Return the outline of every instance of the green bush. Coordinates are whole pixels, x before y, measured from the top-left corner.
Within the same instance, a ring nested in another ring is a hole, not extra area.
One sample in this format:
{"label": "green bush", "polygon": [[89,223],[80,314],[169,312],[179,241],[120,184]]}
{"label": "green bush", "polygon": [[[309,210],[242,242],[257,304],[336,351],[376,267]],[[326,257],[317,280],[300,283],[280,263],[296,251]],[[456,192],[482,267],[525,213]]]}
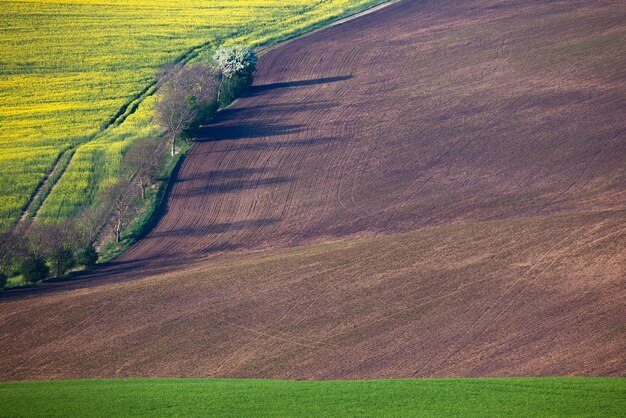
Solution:
{"label": "green bush", "polygon": [[98,254],[93,244],[89,244],[84,248],[78,252],[77,257],[77,263],[87,268],[93,267],[96,263],[98,259]]}
{"label": "green bush", "polygon": [[44,258],[40,256],[35,255],[31,255],[26,258],[22,260],[21,265],[20,271],[25,279],[28,283],[35,284],[40,282],[47,278],[50,272]]}
{"label": "green bush", "polygon": [[238,98],[242,96],[251,84],[253,80],[252,75],[247,75],[243,76],[238,76],[231,78],[225,78],[222,83],[219,100],[219,107],[222,108],[229,105]]}
{"label": "green bush", "polygon": [[75,266],[76,260],[73,251],[69,248],[65,246],[62,246],[55,249],[51,255],[49,260],[53,268],[54,276],[58,278],[62,276],[66,271]]}

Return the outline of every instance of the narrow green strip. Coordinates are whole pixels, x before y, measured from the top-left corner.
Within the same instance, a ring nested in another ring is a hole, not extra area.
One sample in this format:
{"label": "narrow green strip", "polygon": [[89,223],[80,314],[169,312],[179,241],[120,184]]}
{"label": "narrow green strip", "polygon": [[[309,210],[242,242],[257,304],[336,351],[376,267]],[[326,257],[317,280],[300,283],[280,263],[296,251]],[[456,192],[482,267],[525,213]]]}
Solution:
{"label": "narrow green strip", "polygon": [[565,377],[559,378],[447,379],[388,380],[368,381],[286,381],[218,379],[130,379],[0,383],[0,416],[151,416],[415,416],[521,416],[528,417],[551,416],[626,416],[626,378],[579,378]]}

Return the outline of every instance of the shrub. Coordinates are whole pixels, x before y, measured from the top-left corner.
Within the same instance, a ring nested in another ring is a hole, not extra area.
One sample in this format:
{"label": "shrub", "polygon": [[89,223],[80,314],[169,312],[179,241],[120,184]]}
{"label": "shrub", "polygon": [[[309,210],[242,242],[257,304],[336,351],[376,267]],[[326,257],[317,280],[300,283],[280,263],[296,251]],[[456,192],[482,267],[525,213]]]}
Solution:
{"label": "shrub", "polygon": [[4,277],[4,280],[0,279],[1,288],[3,287],[7,279],[13,271],[17,262],[23,255],[25,251],[24,242],[24,238],[20,231],[17,231],[0,233],[0,276]]}
{"label": "shrub", "polygon": [[60,246],[54,250],[54,251],[50,256],[50,262],[53,268],[54,276],[58,278],[71,268],[75,266],[76,262],[73,251],[69,248],[65,246]]}
{"label": "shrub", "polygon": [[21,265],[20,271],[24,278],[28,283],[35,284],[40,282],[44,280],[48,277],[49,273],[49,269],[43,257],[32,254],[22,260]]}
{"label": "shrub", "polygon": [[252,81],[258,58],[256,54],[251,49],[241,46],[236,46],[232,47],[222,47],[217,50],[213,58],[220,76],[220,82],[218,92],[217,101],[220,107],[226,106],[242,94]]}
{"label": "shrub", "polygon": [[93,244],[89,244],[77,254],[77,263],[87,268],[92,267],[97,263],[98,258],[98,254]]}
{"label": "shrub", "polygon": [[253,79],[251,75],[249,76],[239,76],[224,80],[221,86],[219,103],[219,107],[226,107],[239,97],[241,97],[245,92],[251,84]]}

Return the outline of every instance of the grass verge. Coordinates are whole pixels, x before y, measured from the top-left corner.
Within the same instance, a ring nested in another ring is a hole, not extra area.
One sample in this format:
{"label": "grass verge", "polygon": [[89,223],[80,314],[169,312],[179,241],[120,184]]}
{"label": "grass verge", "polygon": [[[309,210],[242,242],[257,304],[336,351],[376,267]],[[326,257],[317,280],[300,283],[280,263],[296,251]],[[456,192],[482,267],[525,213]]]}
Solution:
{"label": "grass verge", "polygon": [[286,381],[231,379],[140,379],[19,382],[0,384],[1,416],[291,416],[552,416],[624,416],[626,412],[626,378],[594,378],[560,377],[554,378],[447,379],[389,380],[367,381]]}
{"label": "grass verge", "polygon": [[135,242],[146,234],[157,222],[171,186],[171,179],[181,164],[185,156],[194,144],[190,142],[183,142],[178,149],[178,154],[172,158],[167,158],[166,162],[163,168],[156,187],[148,190],[145,199],[139,203],[138,216],[122,231],[120,243],[108,243],[100,250],[100,263],[104,263],[110,261],[121,254]]}
{"label": "grass verge", "polygon": [[[173,158],[168,158],[156,191],[149,191],[146,200],[139,205],[138,215],[122,233],[122,239],[120,243],[108,243],[101,248],[99,263],[107,263],[122,254],[136,241],[146,235],[157,222],[170,186],[170,180],[178,167],[193,144],[185,142],[181,147],[180,152]],[[269,39],[256,46],[256,50],[261,54],[292,40],[312,33],[321,30],[335,22],[344,20],[361,14],[385,4],[390,4],[398,1],[370,0],[360,7],[350,8],[336,16],[329,17],[304,28]],[[199,47],[197,51],[193,49],[184,55],[179,61],[185,63],[202,55],[199,51],[211,45],[207,44]],[[229,100],[228,104],[223,104],[220,110],[226,109],[233,105],[239,98],[239,93]],[[117,118],[127,111],[125,107],[108,124],[113,124]],[[140,102],[134,105],[131,114],[139,106]],[[148,92],[152,85],[144,91]],[[153,94],[156,90],[155,88],[149,95]],[[139,95],[136,100],[141,100]]]}

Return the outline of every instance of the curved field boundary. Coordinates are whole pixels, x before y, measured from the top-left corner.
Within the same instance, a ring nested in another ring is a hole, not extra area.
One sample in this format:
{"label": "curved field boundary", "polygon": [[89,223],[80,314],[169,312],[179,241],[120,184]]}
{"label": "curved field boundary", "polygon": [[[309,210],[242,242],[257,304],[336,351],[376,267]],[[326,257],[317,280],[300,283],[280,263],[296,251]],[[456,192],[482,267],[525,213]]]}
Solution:
{"label": "curved field boundary", "polygon": [[[134,113],[145,99],[155,94],[158,88],[158,84],[156,80],[151,82],[147,85],[127,102],[122,105],[113,117],[104,124],[100,130],[86,139],[82,144],[90,142],[104,135],[108,129],[118,126],[124,122],[130,115]],[[17,222],[21,223],[26,219],[32,219],[34,215],[45,202],[45,200],[54,186],[61,176],[53,176],[53,168],[45,178],[47,192],[41,197],[39,190],[35,192],[31,198],[25,206],[24,212]],[[201,54],[214,48],[225,40],[219,38],[213,39],[190,48],[181,54],[179,58],[173,62],[184,65],[196,58]],[[346,14],[355,13],[350,11],[341,15],[335,17],[325,22],[318,22],[312,23],[310,28],[305,28],[292,35],[287,36],[286,39],[291,39],[297,37],[303,32],[308,32],[311,30],[316,30],[319,26],[339,20],[346,20]],[[282,37],[277,39],[271,39],[264,43],[284,42],[286,37]],[[72,147],[69,151],[73,153],[81,143]],[[379,4],[372,7],[380,6]],[[262,48],[263,44],[258,47]]]}
{"label": "curved field boundary", "polygon": [[378,4],[374,5],[362,11],[353,14],[330,22],[317,29],[312,30],[300,35],[296,35],[269,45],[263,45],[256,48],[257,53],[261,56],[273,50],[284,46],[289,43],[299,39],[327,29],[331,27],[345,23],[358,18],[378,11],[395,3],[397,3],[404,0],[388,0]]}
{"label": "curved field boundary", "polygon": [[[552,213],[619,208],[623,206],[625,175],[621,167],[626,155],[623,114],[626,75],[606,58],[619,56],[623,10],[609,2],[577,7],[559,1],[548,5],[522,2],[501,7],[473,4],[400,2],[284,45],[263,55],[251,93],[223,112],[203,131],[174,182],[163,216],[153,232],[117,260],[113,271],[122,272],[127,265],[131,276],[183,267],[209,257],[347,238],[399,232],[450,223],[460,223]],[[569,49],[578,44],[590,58],[571,73]],[[560,16],[550,23],[529,16]],[[601,39],[603,47],[588,47],[592,39]]]}

